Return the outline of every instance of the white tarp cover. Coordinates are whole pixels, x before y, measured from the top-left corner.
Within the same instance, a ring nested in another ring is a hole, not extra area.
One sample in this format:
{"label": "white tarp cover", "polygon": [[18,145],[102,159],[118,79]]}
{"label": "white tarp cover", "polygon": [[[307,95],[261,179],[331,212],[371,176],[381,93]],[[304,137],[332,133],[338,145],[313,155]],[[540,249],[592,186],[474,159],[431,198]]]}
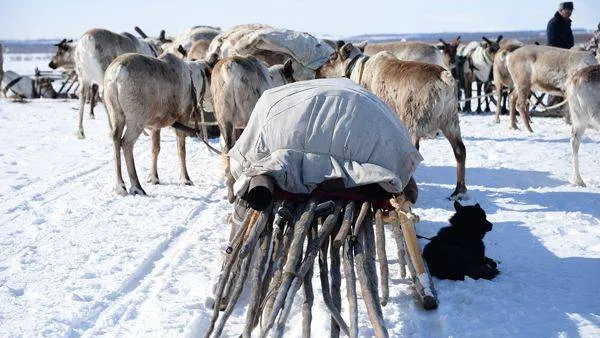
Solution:
{"label": "white tarp cover", "polygon": [[34,98],[37,96],[35,90],[35,81],[29,77],[20,75],[12,71],[6,71],[0,85],[0,89],[4,90],[8,84],[20,77],[20,80],[13,84],[10,88],[6,93],[6,96],[17,95],[26,98]]}
{"label": "white tarp cover", "polygon": [[261,174],[272,176],[280,188],[289,192],[307,194],[316,188],[318,184],[331,179],[341,179],[347,189],[376,182],[389,192],[396,193],[401,192],[423,158],[411,142],[407,130],[394,112],[381,100],[349,79],[323,79],[298,82],[265,91],[255,106],[246,129],[229,153],[231,162],[231,171],[236,181],[234,189],[238,195],[245,191],[251,177]]}
{"label": "white tarp cover", "polygon": [[321,65],[328,61],[331,56],[334,52],[334,49],[326,43],[307,33],[284,29],[278,29],[267,26],[252,30],[253,26],[241,26],[230,34],[224,32],[223,41],[218,41],[212,46],[211,50],[216,49],[216,44],[220,44],[220,55],[224,57],[235,55],[253,55],[256,50],[263,50],[281,53],[288,55],[293,58],[305,67],[314,70],[318,69]]}

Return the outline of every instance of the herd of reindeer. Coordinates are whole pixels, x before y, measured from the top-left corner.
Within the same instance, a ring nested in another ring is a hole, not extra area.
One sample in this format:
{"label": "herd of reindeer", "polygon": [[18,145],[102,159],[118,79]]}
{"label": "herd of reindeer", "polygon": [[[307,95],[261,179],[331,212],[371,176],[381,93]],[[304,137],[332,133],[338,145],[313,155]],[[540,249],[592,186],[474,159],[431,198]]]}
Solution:
{"label": "herd of reindeer", "polygon": [[[396,113],[406,128],[414,146],[418,149],[421,139],[434,137],[440,131],[450,143],[457,163],[455,188],[450,198],[460,199],[466,195],[466,149],[462,139],[458,113],[464,100],[464,110],[471,111],[472,83],[477,83],[477,113],[482,111],[482,96],[489,112],[488,88],[493,81],[497,105],[493,121],[500,122],[501,101],[508,101],[510,128],[517,129],[516,113],[518,109],[522,124],[530,132],[529,102],[534,92],[566,97],[560,105],[568,104],[572,130],[573,168],[572,185],[585,186],[578,169],[578,150],[583,133],[588,126],[600,128],[600,53],[538,45],[527,45],[515,40],[504,41],[502,36],[462,44],[459,37],[449,43],[440,39],[440,44],[420,42],[356,43],[318,39],[310,34],[256,24],[234,26],[225,32],[210,26],[195,26],[174,37],[166,37],[164,30],[156,37],[150,37],[136,26],[140,38],[128,33],[116,33],[103,29],[90,29],[76,41],[64,39],[56,45],[57,51],[48,66],[75,70],[80,84],[78,125],[77,136],[84,139],[83,116],[85,104],[89,99],[91,117],[97,97],[105,105],[113,144],[117,194],[145,194],[136,172],[133,151],[134,143],[146,129],[151,130],[152,162],[148,183],[158,184],[157,160],[160,149],[160,130],[172,126],[176,133],[180,165],[180,184],[192,185],[186,166],[186,135],[201,136],[208,147],[218,152],[207,141],[208,136],[221,135],[221,153],[229,201],[235,205],[231,216],[232,234],[213,300],[214,313],[206,337],[212,334],[220,309],[225,311],[213,334],[219,337],[251,270],[251,293],[243,337],[249,337],[253,328],[261,321],[261,336],[265,337],[279,315],[279,322],[274,329],[280,338],[296,292],[302,286],[305,293],[303,308],[303,337],[310,336],[312,296],[312,271],[316,254],[320,257],[319,264],[324,300],[332,316],[332,337],[339,335],[340,330],[350,337],[358,337],[355,267],[376,337],[388,337],[379,303],[374,258],[377,251],[382,289],[381,305],[387,303],[389,295],[382,212],[368,201],[357,204],[339,199],[320,203],[315,196],[293,206],[282,200],[259,209],[253,207],[238,213],[239,199],[234,194],[228,154],[248,123],[255,106],[264,92],[277,86],[318,78],[349,78],[377,96]],[[419,219],[409,211],[414,200],[401,200],[393,197],[390,218],[403,278],[405,256],[411,264],[407,264],[426,309],[437,308],[437,300],[421,259],[414,226]],[[343,260],[352,320],[348,326],[340,314],[340,260]],[[131,186],[128,191],[121,172],[121,150],[124,156]],[[327,270],[327,248],[331,243],[330,274]],[[317,230],[317,215],[322,215],[329,210]],[[306,238],[306,257],[301,257]],[[455,201],[457,212],[463,207]]]}
{"label": "herd of reindeer", "polygon": [[[517,129],[516,115],[517,107],[523,124],[530,133],[529,100],[534,92],[564,96],[569,108],[572,127],[573,169],[572,184],[585,186],[578,169],[578,150],[582,135],[588,126],[600,127],[600,50],[595,54],[574,48],[570,50],[540,45],[526,45],[514,39],[503,40],[501,35],[496,38],[462,44],[459,36],[455,41],[432,44],[423,42],[351,43],[314,38],[311,34],[278,29],[263,24],[248,24],[233,27],[225,31],[209,26],[195,26],[174,37],[166,37],[163,30],[158,37],[150,37],[135,26],[140,38],[128,33],[116,33],[102,29],[90,29],[76,41],[63,39],[57,46],[57,51],[49,65],[53,70],[60,67],[74,69],[81,85],[77,136],[84,139],[83,112],[86,99],[91,101],[91,117],[99,92],[107,111],[114,148],[116,175],[115,191],[120,194],[128,194],[121,172],[121,150],[122,148],[131,185],[130,194],[145,194],[136,173],[133,155],[133,145],[146,128],[151,130],[153,161],[148,183],[158,184],[157,159],[160,148],[160,128],[176,125],[185,127],[176,129],[180,165],[180,184],[191,185],[185,162],[185,137],[201,124],[206,138],[206,124],[217,124],[220,133],[229,200],[233,201],[232,179],[226,155],[245,126],[258,99],[265,90],[293,82],[317,78],[348,77],[374,93],[394,109],[407,128],[417,150],[421,138],[427,138],[441,131],[451,144],[457,164],[457,183],[452,198],[460,198],[466,193],[465,168],[466,150],[461,138],[458,113],[463,91],[466,98],[463,109],[471,112],[472,82],[477,84],[477,113],[482,111],[481,89],[495,87],[498,106],[493,120],[500,123],[501,101],[508,101],[510,128]],[[307,55],[327,55],[322,59],[305,61]],[[285,43],[278,44],[278,40],[267,36],[285,36]],[[487,112],[489,107],[488,95],[484,95]]]}

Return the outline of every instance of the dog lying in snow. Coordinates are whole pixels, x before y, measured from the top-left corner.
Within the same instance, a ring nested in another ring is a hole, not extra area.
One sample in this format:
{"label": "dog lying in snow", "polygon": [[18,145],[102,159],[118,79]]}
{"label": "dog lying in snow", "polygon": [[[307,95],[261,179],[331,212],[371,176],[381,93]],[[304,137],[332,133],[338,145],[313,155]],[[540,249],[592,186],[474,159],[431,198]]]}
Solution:
{"label": "dog lying in snow", "polygon": [[477,204],[473,206],[463,206],[457,202],[453,202],[456,212],[450,219],[451,226],[442,228],[424,248],[423,254],[432,275],[441,279],[464,280],[465,276],[475,279],[483,278],[489,280],[495,277],[499,272],[495,261],[485,256],[485,246],[483,240],[485,233],[492,230],[492,223],[487,221],[485,211]]}

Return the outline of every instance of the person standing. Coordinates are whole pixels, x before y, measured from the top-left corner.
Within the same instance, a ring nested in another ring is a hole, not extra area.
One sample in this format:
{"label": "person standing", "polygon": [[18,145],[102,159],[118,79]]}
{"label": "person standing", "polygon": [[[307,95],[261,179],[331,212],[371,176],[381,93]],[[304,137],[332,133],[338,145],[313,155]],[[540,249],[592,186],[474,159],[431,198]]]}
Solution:
{"label": "person standing", "polygon": [[[547,45],[555,47],[569,49],[574,46],[574,38],[571,27],[572,20],[570,18],[573,11],[573,2],[563,2],[559,4],[558,10],[549,21],[547,25]],[[555,114],[562,115],[566,123],[570,124],[568,110],[562,107],[550,110],[555,112]],[[548,95],[548,106],[552,106],[561,102],[565,99],[560,96]]]}
{"label": "person standing", "polygon": [[573,2],[563,2],[559,4],[559,9],[549,21],[547,27],[547,44],[551,46],[568,49],[574,46],[574,39],[571,27],[572,20],[570,18],[573,11]]}

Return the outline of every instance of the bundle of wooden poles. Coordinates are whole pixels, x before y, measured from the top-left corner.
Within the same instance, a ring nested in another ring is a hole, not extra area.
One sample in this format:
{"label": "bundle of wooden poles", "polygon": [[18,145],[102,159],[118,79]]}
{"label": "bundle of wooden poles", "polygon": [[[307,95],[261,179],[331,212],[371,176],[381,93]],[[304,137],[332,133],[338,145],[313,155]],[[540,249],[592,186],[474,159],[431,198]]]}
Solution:
{"label": "bundle of wooden poles", "polygon": [[[248,288],[250,293],[242,337],[250,337],[253,331],[261,337],[282,337],[296,295],[301,287],[303,292],[302,315],[302,337],[310,337],[314,295],[313,288],[313,266],[318,256],[319,279],[324,302],[331,316],[331,337],[338,337],[340,332],[349,337],[359,337],[357,290],[359,286],[376,337],[389,337],[380,306],[385,306],[389,300],[388,271],[388,262],[385,246],[384,219],[390,223],[401,267],[401,277],[405,277],[407,266],[414,283],[416,293],[426,309],[437,309],[437,301],[434,289],[422,259],[414,228],[418,218],[410,212],[410,203],[397,196],[389,200],[394,209],[385,213],[367,201],[360,201],[311,197],[307,201],[297,202],[261,196],[260,203],[249,203],[238,199],[235,204],[239,226],[234,226],[214,295],[214,313],[205,337],[219,337],[244,288]],[[346,321],[341,314],[342,297],[341,292],[342,272],[346,288],[346,295],[350,318]],[[376,258],[379,263],[379,277],[378,281]],[[236,224],[234,211],[232,224]]]}

